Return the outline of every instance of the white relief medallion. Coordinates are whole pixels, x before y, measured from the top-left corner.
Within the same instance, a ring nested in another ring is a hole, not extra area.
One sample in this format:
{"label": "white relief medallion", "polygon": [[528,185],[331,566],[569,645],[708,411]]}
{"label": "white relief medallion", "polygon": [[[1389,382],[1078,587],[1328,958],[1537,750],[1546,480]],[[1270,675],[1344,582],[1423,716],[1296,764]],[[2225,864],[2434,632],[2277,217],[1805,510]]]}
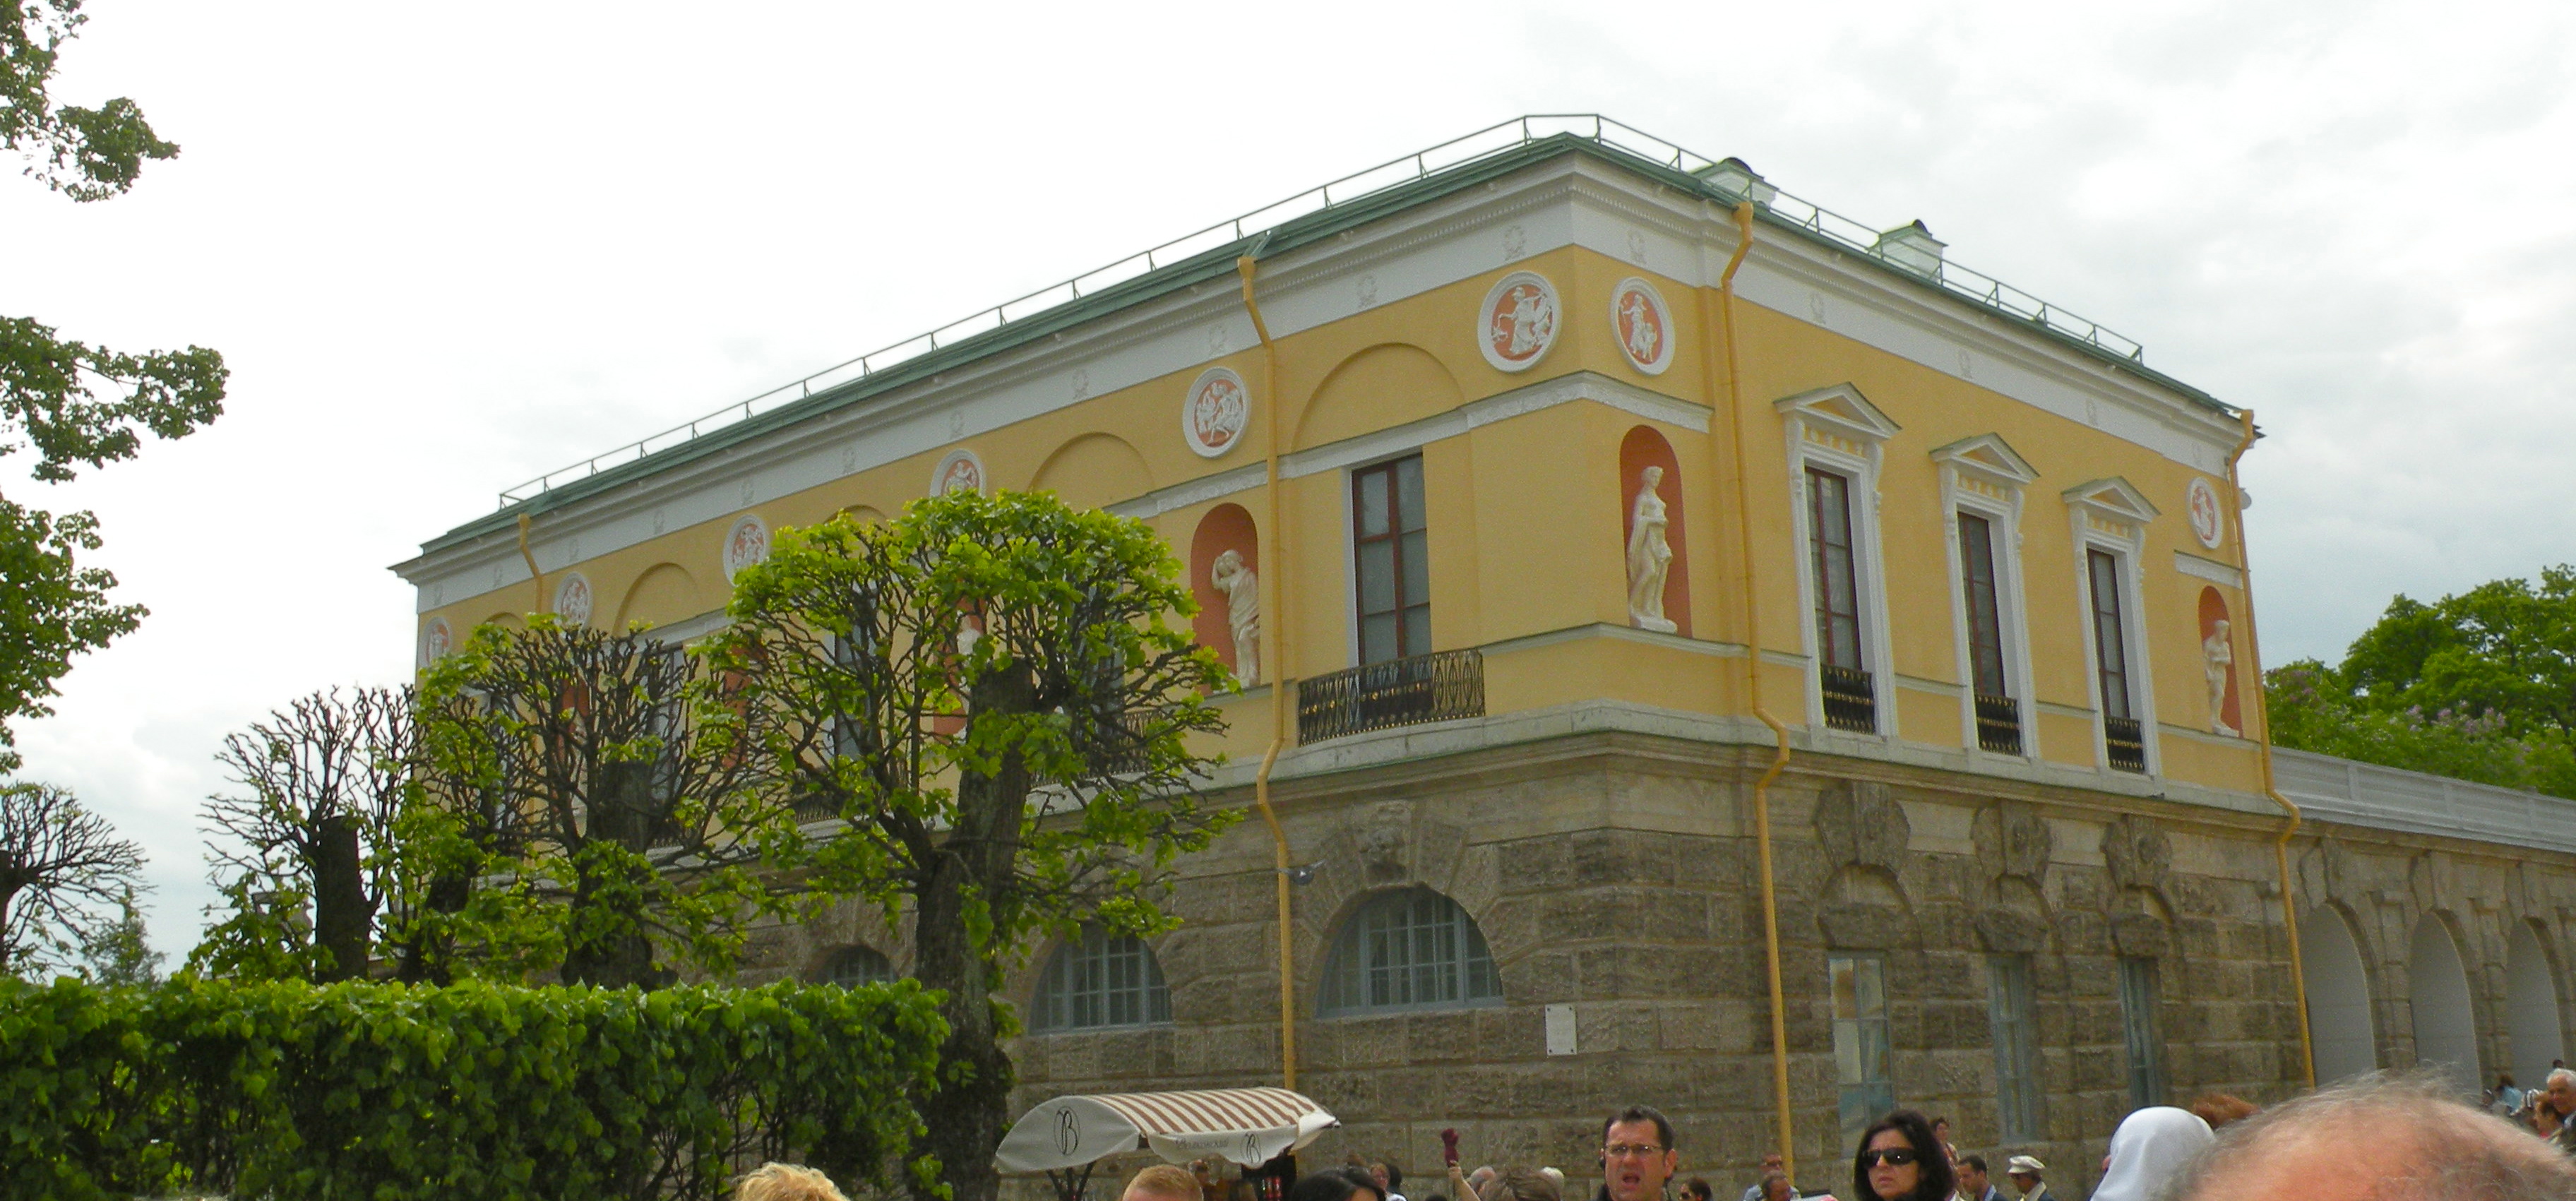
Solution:
{"label": "white relief medallion", "polygon": [[1487,361],[1501,372],[1520,372],[1536,365],[1552,346],[1557,337],[1561,307],[1554,286],[1544,278],[1527,270],[1509,273],[1493,286],[1480,309],[1479,347]]}
{"label": "white relief medallion", "polygon": [[589,625],[593,609],[593,588],[580,572],[568,572],[560,579],[554,593],[553,612],[568,625],[580,627]]}
{"label": "white relief medallion", "polygon": [[452,628],[444,617],[434,617],[424,625],[421,633],[418,665],[424,669],[449,654],[454,648],[454,636]]}
{"label": "white relief medallion", "polygon": [[1202,457],[1215,458],[1226,454],[1239,443],[1249,421],[1249,392],[1238,372],[1218,366],[1205,371],[1192,383],[1181,412],[1181,429],[1189,448]]}
{"label": "white relief medallion", "polygon": [[2214,486],[2207,477],[2194,477],[2187,488],[2186,507],[2194,535],[2205,549],[2217,549],[2224,537],[2222,508]]}
{"label": "white relief medallion", "polygon": [[755,514],[745,514],[730,527],[723,546],[722,567],[729,582],[738,572],[767,558],[771,548],[771,535],[765,523]]}
{"label": "white relief medallion", "polygon": [[986,475],[984,466],[973,450],[962,447],[951,451],[940,460],[933,474],[930,489],[931,496],[940,496],[959,489],[978,492],[985,491]]}
{"label": "white relief medallion", "polygon": [[1642,278],[1631,277],[1620,282],[1612,291],[1611,314],[1613,329],[1622,352],[1636,370],[1649,376],[1662,374],[1671,364],[1674,344],[1669,308],[1654,285]]}

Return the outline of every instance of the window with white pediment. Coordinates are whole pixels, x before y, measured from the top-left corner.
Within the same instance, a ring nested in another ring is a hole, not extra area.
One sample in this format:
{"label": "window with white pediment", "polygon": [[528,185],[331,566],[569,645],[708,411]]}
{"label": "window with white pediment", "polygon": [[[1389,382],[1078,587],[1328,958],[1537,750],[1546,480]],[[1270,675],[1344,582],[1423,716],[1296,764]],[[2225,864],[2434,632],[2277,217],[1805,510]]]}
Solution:
{"label": "window with white pediment", "polygon": [[2076,582],[2087,649],[2087,674],[2095,707],[2098,761],[2106,769],[2149,775],[2159,773],[2153,691],[2141,601],[2141,576],[2146,528],[2160,513],[2135,486],[2114,476],[2079,485],[2065,492],[2074,542]]}
{"label": "window with white pediment", "polygon": [[1885,578],[1879,540],[1878,493],[1883,443],[1900,428],[1849,383],[1777,400],[1774,408],[1784,418],[1798,556],[1805,647],[1809,661],[1808,724],[1856,734],[1893,734],[1892,673],[1886,661],[1888,634]]}
{"label": "window with white pediment", "polygon": [[1966,744],[1975,752],[2035,757],[2037,749],[2025,615],[2020,523],[2025,487],[2037,479],[2037,472],[1998,435],[1986,434],[1948,444],[1931,453],[1940,466],[1951,573],[1955,644],[1960,677],[1962,721],[1971,734]]}

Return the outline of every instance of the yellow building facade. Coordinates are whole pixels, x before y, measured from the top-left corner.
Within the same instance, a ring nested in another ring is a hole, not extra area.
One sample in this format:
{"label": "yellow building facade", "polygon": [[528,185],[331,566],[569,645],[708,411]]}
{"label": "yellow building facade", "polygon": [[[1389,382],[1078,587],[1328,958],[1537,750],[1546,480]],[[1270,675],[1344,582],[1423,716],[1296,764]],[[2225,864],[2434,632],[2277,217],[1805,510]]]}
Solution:
{"label": "yellow building facade", "polygon": [[[2252,436],[2245,415],[2148,367],[2131,343],[1958,266],[1920,224],[1875,231],[1784,195],[1740,163],[1703,161],[1603,121],[1554,130],[1521,122],[1371,173],[522,489],[396,568],[418,588],[424,661],[480,623],[544,608],[612,629],[641,621],[683,639],[720,625],[731,572],[764,554],[775,531],[847,512],[881,516],[946,487],[1040,489],[1149,522],[1191,572],[1198,635],[1253,681],[1228,699],[1221,800],[1274,803],[1286,851],[1254,820],[1180,866],[1180,930],[1144,945],[1042,947],[1012,985],[1034,1020],[1017,1053],[1028,1094],[1275,1082],[1285,1069],[1347,1123],[1334,1142],[1429,1166],[1443,1125],[1469,1131],[1470,1156],[1554,1162],[1582,1178],[1604,1107],[1644,1101],[1676,1115],[1692,1163],[1746,1166],[1786,1135],[1804,1182],[1829,1185],[1855,1115],[1897,1101],[1950,1112],[1963,1148],[2064,1156],[2074,1183],[2128,1107],[2215,1087],[2265,1097],[2306,1080],[2274,842],[2287,816],[2266,794],[2233,463]],[[772,974],[902,970],[900,932],[855,911],[760,944]],[[2493,837],[2443,849],[2347,808],[2350,830],[2312,823],[2294,848],[2306,865],[2381,844],[2499,863]],[[2416,1047],[2382,1016],[2359,1037],[2393,1063]],[[1274,881],[1292,863],[1285,992]],[[2510,1054],[2493,1019],[2471,1036],[2493,1061]],[[2429,895],[2399,920],[2476,905]],[[2475,921],[2444,927],[2480,962]],[[2298,909],[2333,905],[2322,876]],[[2553,923],[2547,987],[2563,992]]]}

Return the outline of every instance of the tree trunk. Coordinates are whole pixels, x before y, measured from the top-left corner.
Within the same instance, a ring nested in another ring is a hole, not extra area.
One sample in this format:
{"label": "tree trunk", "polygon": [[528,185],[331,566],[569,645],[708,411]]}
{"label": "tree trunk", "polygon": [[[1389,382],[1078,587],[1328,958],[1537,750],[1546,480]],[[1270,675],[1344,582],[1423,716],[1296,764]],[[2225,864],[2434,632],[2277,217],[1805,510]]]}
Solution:
{"label": "tree trunk", "polygon": [[357,817],[345,815],[325,819],[317,824],[313,858],[315,946],[326,953],[329,962],[316,966],[317,984],[366,978],[374,910],[366,895]]}
{"label": "tree trunk", "polygon": [[[404,983],[444,986],[452,982],[453,933],[443,928],[425,932],[415,927],[395,949],[398,980]],[[423,906],[431,913],[450,918],[463,911],[470,900],[474,879],[462,873],[444,873],[433,876],[424,889]]]}
{"label": "tree trunk", "polygon": [[[940,1181],[950,1189],[950,1201],[994,1201],[999,1179],[992,1159],[1008,1123],[1008,1095],[1014,1081],[1013,1063],[998,1042],[994,988],[999,979],[995,947],[977,947],[969,934],[966,911],[970,896],[1006,899],[1012,884],[1030,781],[1017,755],[1007,755],[990,777],[968,772],[959,778],[957,823],[933,860],[915,915],[916,976],[927,986],[945,991],[941,1012],[951,1029],[941,1049],[939,1084],[921,1104],[929,1150],[940,1158]],[[970,709],[976,715],[1026,713],[1034,704],[1036,683],[1025,670],[1005,668],[976,680],[970,691]],[[936,1201],[928,1189],[913,1183],[914,1201]]]}

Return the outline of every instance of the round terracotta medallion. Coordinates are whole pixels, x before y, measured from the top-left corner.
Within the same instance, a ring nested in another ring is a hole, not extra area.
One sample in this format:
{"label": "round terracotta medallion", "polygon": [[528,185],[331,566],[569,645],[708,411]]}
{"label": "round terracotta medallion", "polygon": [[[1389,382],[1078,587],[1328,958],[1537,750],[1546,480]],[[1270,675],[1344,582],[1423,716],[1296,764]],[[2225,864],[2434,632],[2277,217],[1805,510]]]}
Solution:
{"label": "round terracotta medallion", "polygon": [[1189,448],[1202,457],[1215,458],[1226,454],[1240,442],[1249,422],[1249,391],[1239,374],[1229,368],[1213,367],[1202,373],[1191,385],[1181,412],[1182,433]]}
{"label": "round terracotta medallion", "polygon": [[2186,506],[2192,530],[2196,538],[2205,549],[2217,549],[2224,537],[2223,512],[2216,488],[2207,477],[2194,477],[2187,487]]}
{"label": "round terracotta medallion", "polygon": [[740,570],[766,560],[771,548],[771,535],[764,522],[755,514],[746,513],[733,524],[728,533],[723,547],[722,562],[726,579],[731,580]]}
{"label": "round terracotta medallion", "polygon": [[574,626],[588,626],[593,611],[593,590],[586,578],[580,572],[568,572],[560,579],[554,592],[553,612],[567,624]]}
{"label": "round terracotta medallion", "polygon": [[940,460],[934,471],[930,488],[930,494],[937,497],[959,489],[981,492],[986,488],[986,471],[979,457],[972,450],[962,447],[951,451]]}
{"label": "round terracotta medallion", "polygon": [[1637,276],[1622,280],[1612,291],[1611,318],[1614,334],[1622,352],[1635,369],[1646,375],[1659,375],[1671,365],[1674,347],[1673,326],[1668,305],[1650,282]]}
{"label": "round terracotta medallion", "polygon": [[1553,346],[1559,332],[1561,307],[1556,289],[1543,277],[1529,271],[1514,271],[1494,284],[1480,310],[1479,347],[1489,364],[1502,371],[1517,372],[1535,366]]}

